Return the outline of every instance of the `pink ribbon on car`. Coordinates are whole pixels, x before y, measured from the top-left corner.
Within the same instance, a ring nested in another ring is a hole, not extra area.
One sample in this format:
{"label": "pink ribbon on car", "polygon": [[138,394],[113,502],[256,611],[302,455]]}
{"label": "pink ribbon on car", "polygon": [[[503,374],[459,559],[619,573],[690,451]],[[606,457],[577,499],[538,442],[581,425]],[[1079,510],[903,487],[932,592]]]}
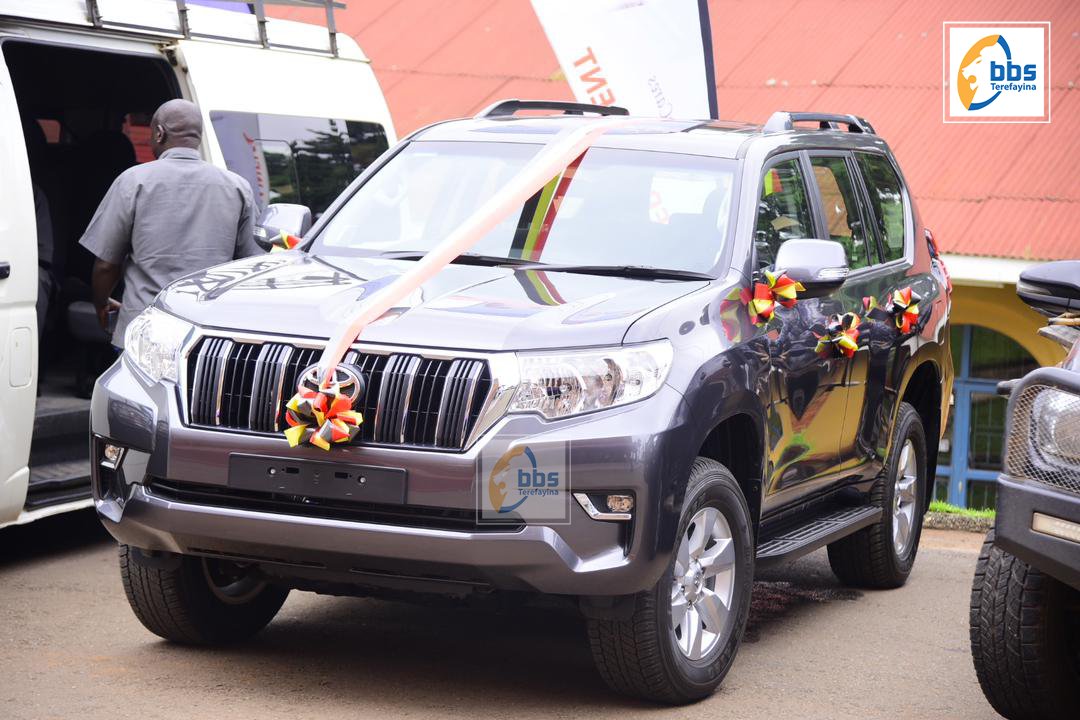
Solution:
{"label": "pink ribbon on car", "polygon": [[610,130],[640,121],[631,118],[604,116],[560,132],[533,157],[510,181],[494,194],[473,214],[452,231],[442,243],[432,249],[411,268],[361,304],[357,312],[343,319],[335,330],[319,360],[319,374],[325,382],[331,379],[333,371],[366,326],[382,317],[386,312],[482,239],[490,231],[564,170],[588,149],[598,136]]}

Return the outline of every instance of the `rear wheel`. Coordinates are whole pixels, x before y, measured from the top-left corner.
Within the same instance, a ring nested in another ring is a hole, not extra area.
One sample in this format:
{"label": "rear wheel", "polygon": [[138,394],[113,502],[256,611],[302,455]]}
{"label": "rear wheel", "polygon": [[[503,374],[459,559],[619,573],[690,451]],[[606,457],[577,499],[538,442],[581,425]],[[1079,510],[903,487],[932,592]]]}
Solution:
{"label": "rear wheel", "polygon": [[893,449],[882,473],[870,492],[870,503],[882,508],[881,518],[875,523],[829,545],[828,556],[834,574],[845,584],[859,587],[883,589],[900,587],[906,582],[914,562],[920,538],[927,478],[927,459],[925,434],[920,416],[910,404],[904,402],[900,405],[890,444]]}
{"label": "rear wheel", "polygon": [[588,629],[591,648],[598,670],[610,687],[621,693],[667,703],[687,703],[706,697],[716,689],[731,666],[741,640],[749,609],[753,575],[753,547],[749,512],[741,490],[729,471],[717,462],[699,456],[693,465],[680,525],[676,551],[665,574],[653,588],[633,596],[633,615],[627,619],[589,620]]}
{"label": "rear wheel", "polygon": [[972,589],[969,621],[971,650],[976,673],[985,696],[997,712],[1011,720],[1023,718],[1075,718],[1080,704],[1080,592],[1058,581],[994,545],[994,534],[991,530],[985,541],[977,565]]}
{"label": "rear wheel", "polygon": [[253,566],[226,561],[188,556],[149,557],[136,548],[120,545],[120,569],[126,595],[135,614],[148,630],[168,640],[190,644],[221,644],[245,639],[255,634],[273,619],[288,595],[289,589],[268,584]]}

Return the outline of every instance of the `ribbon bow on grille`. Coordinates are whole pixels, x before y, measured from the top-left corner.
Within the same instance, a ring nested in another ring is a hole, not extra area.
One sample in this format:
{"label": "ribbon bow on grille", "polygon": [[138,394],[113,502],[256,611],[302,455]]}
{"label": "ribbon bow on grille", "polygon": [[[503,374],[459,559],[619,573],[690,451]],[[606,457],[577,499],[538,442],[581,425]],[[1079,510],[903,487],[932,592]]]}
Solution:
{"label": "ribbon bow on grille", "polygon": [[858,348],[859,328],[861,320],[857,314],[849,312],[842,315],[832,315],[825,327],[825,333],[814,333],[818,340],[815,350],[818,354],[838,356],[842,355],[849,358],[853,357]]}
{"label": "ribbon bow on grille", "polygon": [[763,272],[766,282],[755,282],[752,294],[749,290],[743,290],[742,296],[747,305],[751,320],[756,325],[764,325],[772,319],[777,305],[789,308],[795,306],[798,292],[805,291],[805,287],[800,283],[791,279],[784,271],[774,273],[767,270]]}
{"label": "ribbon bow on grille", "polygon": [[339,365],[335,368],[333,380],[327,383],[320,382],[317,366],[304,371],[298,384],[296,393],[286,404],[286,423],[290,426],[283,432],[292,448],[306,441],[324,450],[329,450],[332,443],[345,443],[354,439],[359,432],[363,419],[362,414],[353,409],[364,391],[364,381],[362,375],[351,368]]}

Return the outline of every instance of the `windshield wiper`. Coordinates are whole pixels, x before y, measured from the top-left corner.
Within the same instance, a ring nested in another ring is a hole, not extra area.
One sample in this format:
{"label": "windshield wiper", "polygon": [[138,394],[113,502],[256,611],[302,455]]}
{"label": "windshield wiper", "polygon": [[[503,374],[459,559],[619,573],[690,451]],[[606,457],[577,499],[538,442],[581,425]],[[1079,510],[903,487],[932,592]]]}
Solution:
{"label": "windshield wiper", "polygon": [[542,270],[550,272],[564,272],[621,277],[647,279],[688,280],[715,280],[713,276],[705,273],[687,270],[674,269],[635,265],[587,265],[523,264],[514,268],[520,270]]}
{"label": "windshield wiper", "polygon": [[[539,267],[546,267],[541,263],[521,258],[514,258],[471,253],[464,253],[450,262],[454,264],[460,264],[482,266],[508,266],[535,265]],[[403,251],[391,251],[380,253],[377,257],[402,260],[419,260],[428,254],[424,251],[418,251],[407,250]]]}

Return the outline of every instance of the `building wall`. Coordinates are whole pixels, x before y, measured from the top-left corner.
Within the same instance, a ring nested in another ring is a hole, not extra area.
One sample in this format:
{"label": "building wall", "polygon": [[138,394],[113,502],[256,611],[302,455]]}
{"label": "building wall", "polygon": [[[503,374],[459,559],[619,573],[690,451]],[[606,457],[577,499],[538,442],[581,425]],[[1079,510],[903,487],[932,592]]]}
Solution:
{"label": "building wall", "polygon": [[1004,283],[1002,287],[969,286],[959,285],[954,286],[952,320],[953,325],[967,324],[987,327],[1012,338],[1031,354],[1042,365],[1053,365],[1064,359],[1065,352],[1058,344],[1037,335],[1037,331],[1046,324],[1046,319],[1023,303],[1016,295],[1016,286]]}

